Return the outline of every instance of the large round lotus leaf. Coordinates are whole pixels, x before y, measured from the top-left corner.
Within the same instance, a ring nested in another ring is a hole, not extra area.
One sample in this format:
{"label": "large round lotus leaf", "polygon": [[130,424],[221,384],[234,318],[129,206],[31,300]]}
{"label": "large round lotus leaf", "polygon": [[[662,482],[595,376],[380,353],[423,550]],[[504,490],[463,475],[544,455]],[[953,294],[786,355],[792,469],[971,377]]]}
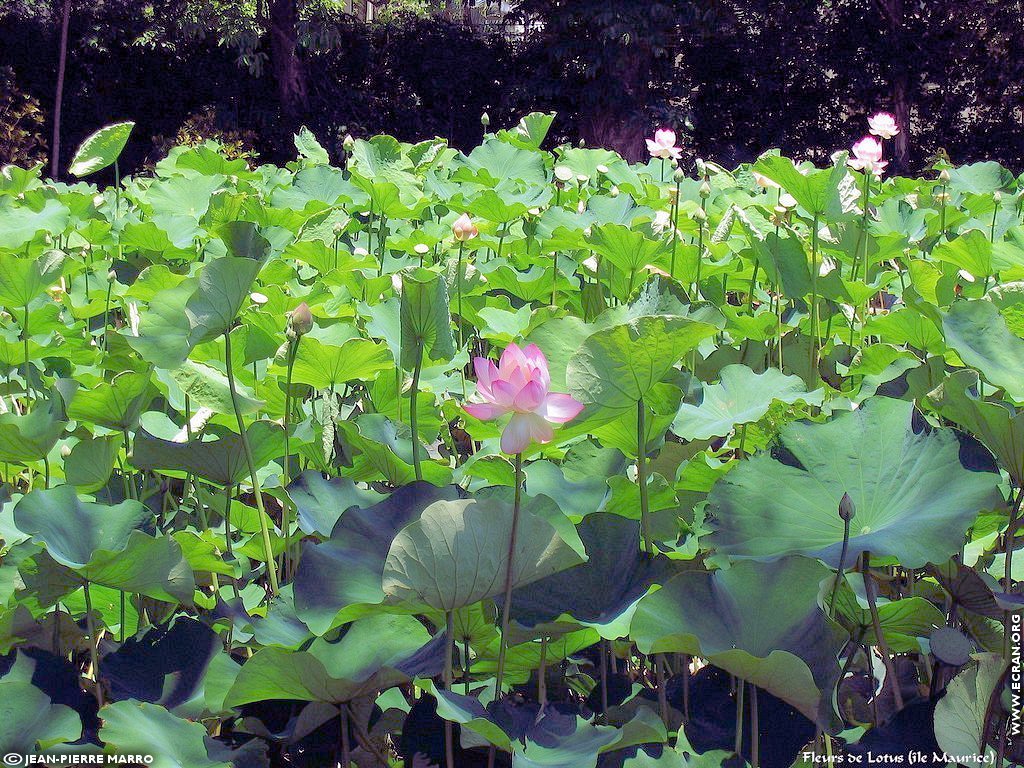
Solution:
{"label": "large round lotus leaf", "polygon": [[[496,595],[503,590],[508,564],[508,543],[512,529],[513,509],[495,498],[436,502],[425,509],[420,519],[404,528],[392,542],[385,565],[383,583],[384,593],[400,601],[423,605],[440,610],[454,610]],[[581,558],[556,532],[551,524],[523,509],[519,517],[516,549],[513,555],[513,585],[525,585],[582,562]]]}
{"label": "large round lotus leaf", "polygon": [[839,674],[838,656],[848,635],[829,621],[817,603],[820,582],[831,574],[827,568],[815,560],[792,556],[772,563],[740,562],[727,569],[713,572],[689,571],[672,578],[661,589],[644,597],[637,606],[630,633],[643,653],[676,652],[702,656],[712,664],[754,684],[792,705],[810,719],[825,725],[829,720],[831,692]]}
{"label": "large round lotus leaf", "polygon": [[[179,442],[158,438],[140,428],[135,435],[131,459],[133,465],[140,469],[164,472],[190,473],[219,485],[237,484],[249,478],[248,467],[244,453],[244,447],[237,432],[230,432],[221,437],[209,436],[187,442]],[[246,433],[253,452],[255,466],[260,467],[283,455],[284,433],[280,425],[267,421],[257,421],[247,427]]]}
{"label": "large round lotus leaf", "polygon": [[989,732],[988,725],[993,694],[1006,668],[1004,660],[997,654],[978,654],[976,664],[961,671],[948,685],[945,696],[936,704],[934,716],[935,736],[940,748],[948,754],[984,757],[984,763],[995,764],[995,750],[983,742]]}
{"label": "large round lotus leaf", "polygon": [[324,536],[329,536],[343,513],[353,507],[368,507],[386,498],[372,489],[363,489],[359,487],[348,478],[337,478],[325,479],[321,473],[314,470],[304,472],[288,485],[287,492],[296,509],[299,527],[306,533],[317,533]]}
{"label": "large round lotus leaf", "polygon": [[318,505],[325,508],[333,505],[340,516],[328,540],[320,544],[305,544],[294,582],[295,610],[298,617],[316,634],[323,634],[334,625],[361,613],[360,606],[377,605],[385,599],[382,578],[389,549],[399,531],[418,517],[430,504],[442,500],[453,500],[459,498],[459,489],[453,486],[439,488],[425,482],[412,483],[399,489],[379,503],[363,508],[354,505],[345,480],[339,479],[318,483],[303,475],[288,489],[299,488],[296,502],[309,503],[310,490],[314,487]]}
{"label": "large round lotus leaf", "polygon": [[1018,403],[1024,403],[1024,341],[1012,334],[995,303],[985,300],[957,301],[942,318],[942,327],[946,344],[958,354],[964,363],[979,370],[984,378],[993,385],[1004,390],[1009,398]]}
{"label": "large round lotus leaf", "polygon": [[22,531],[35,537],[46,545],[49,555],[59,563],[73,569],[83,568],[92,560],[95,553],[102,550],[111,551],[124,550],[130,533],[143,527],[152,517],[152,512],[140,502],[129,500],[113,506],[81,501],[72,487],[65,485],[53,489],[32,491],[19,501],[14,512],[15,525]]}
{"label": "large round lotus leaf", "polygon": [[322,638],[315,640],[307,651],[290,651],[278,648],[263,648],[244,664],[225,700],[225,706],[235,707],[246,703],[271,699],[282,699],[338,703],[406,682],[417,676],[431,677],[441,671],[444,656],[443,633],[433,640],[420,622],[411,616],[383,614],[360,619],[352,623],[339,640],[332,642]]}
{"label": "large round lotus leaf", "polygon": [[69,707],[61,704],[53,704],[47,695],[27,681],[2,679],[0,683],[0,753],[35,754],[38,744],[46,748],[54,745],[79,740],[82,732],[82,723],[77,713]]}
{"label": "large round lotus leaf", "polygon": [[668,561],[652,558],[642,551],[638,544],[640,537],[639,522],[613,514],[598,513],[587,516],[577,528],[589,558],[586,562],[520,588],[513,593],[511,616],[522,625],[531,626],[555,620],[566,614],[581,623],[604,625],[613,621],[643,595],[651,584],[661,580],[668,572]]}
{"label": "large round lotus leaf", "polygon": [[104,725],[100,730],[100,738],[110,747],[117,750],[117,754],[138,754],[153,755],[153,768],[179,768],[184,765],[193,768],[231,768],[234,762],[212,759],[207,748],[206,731],[202,724],[179,718],[157,704],[127,700],[105,706],[99,713]]}
{"label": "large round lotus leaf", "polygon": [[0,414],[0,462],[14,462],[39,461],[46,457],[63,433],[67,423],[59,418],[52,407],[41,405],[24,415],[9,412]]}
{"label": "large round lotus leaf", "polygon": [[656,315],[643,317],[598,331],[588,337],[579,350],[569,361],[567,375],[570,393],[580,402],[612,410],[632,409],[663,378],[684,355],[718,330],[714,325],[686,317],[671,315]]}
{"label": "large round lotus leaf", "polygon": [[722,369],[719,383],[704,386],[701,405],[682,403],[672,426],[672,432],[686,440],[704,440],[728,435],[736,425],[756,422],[767,413],[773,402],[794,403],[798,401],[820,405],[822,398],[821,391],[808,393],[802,379],[794,375],[786,375],[774,367],[758,374],[745,365],[733,364]]}
{"label": "large round lotus leaf", "polygon": [[960,549],[965,534],[978,512],[999,503],[997,473],[967,469],[960,460],[960,444],[952,429],[914,430],[911,402],[876,397],[861,408],[821,424],[793,423],[782,430],[779,450],[755,456],[724,476],[711,490],[708,509],[714,530],[708,540],[714,550],[729,557],[771,560],[796,552],[812,556],[838,567],[845,527],[837,511],[844,493],[850,496],[854,509],[846,567],[862,552],[895,557],[908,569],[945,561]]}
{"label": "large round lotus leaf", "polygon": [[45,545],[49,556],[62,565],[72,569],[88,581],[127,591],[136,592],[161,600],[191,602],[194,585],[193,574],[177,542],[171,537],[153,537],[139,530],[152,518],[152,512],[139,502],[130,500],[111,506],[80,501],[72,485],[53,489],[32,491],[20,500],[14,510],[15,525],[23,532],[35,537]]}

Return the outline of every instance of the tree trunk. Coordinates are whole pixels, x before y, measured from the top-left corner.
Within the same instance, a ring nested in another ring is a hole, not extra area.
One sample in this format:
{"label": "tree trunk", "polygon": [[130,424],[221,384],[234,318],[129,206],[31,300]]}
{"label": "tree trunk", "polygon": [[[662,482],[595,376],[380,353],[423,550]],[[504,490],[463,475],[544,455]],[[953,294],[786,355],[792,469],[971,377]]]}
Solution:
{"label": "tree trunk", "polygon": [[270,0],[269,8],[271,64],[277,87],[278,97],[283,116],[295,128],[305,114],[308,104],[307,78],[305,68],[298,54],[296,25],[298,18],[296,0]]}
{"label": "tree trunk", "polygon": [[61,116],[66,67],[69,28],[72,0],[64,0],[61,27],[58,70],[53,118],[53,135],[51,157],[51,177],[55,180],[59,178],[61,139]]}
{"label": "tree trunk", "polygon": [[[898,62],[890,72],[890,91],[893,104],[894,117],[900,130],[893,143],[893,156],[892,160],[895,171],[904,173],[908,171],[910,162],[909,144],[910,122],[910,106],[908,100],[908,74],[905,64]],[[878,0],[883,15],[887,23],[891,45],[897,50],[904,50],[904,7],[903,0]]]}

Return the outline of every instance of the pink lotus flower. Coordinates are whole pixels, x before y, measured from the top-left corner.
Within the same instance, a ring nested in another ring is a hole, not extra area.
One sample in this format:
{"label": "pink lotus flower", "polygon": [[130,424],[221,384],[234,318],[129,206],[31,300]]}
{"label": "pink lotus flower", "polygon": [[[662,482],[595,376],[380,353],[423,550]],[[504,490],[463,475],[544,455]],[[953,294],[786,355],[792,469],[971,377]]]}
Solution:
{"label": "pink lotus flower", "polygon": [[881,112],[874,115],[868,119],[870,133],[887,140],[892,138],[899,134],[900,130],[894,118],[891,114]]}
{"label": "pink lotus flower", "polygon": [[511,342],[502,353],[498,365],[486,358],[476,357],[474,363],[477,379],[477,394],[482,401],[466,403],[463,408],[472,416],[481,420],[493,420],[510,413],[514,414],[502,433],[500,445],[502,452],[511,455],[521,453],[533,442],[547,444],[554,438],[552,424],[566,423],[578,415],[585,406],[567,394],[549,392],[550,378],[547,360],[539,348],[532,344],[523,349]]}
{"label": "pink lotus flower", "polygon": [[462,242],[478,236],[479,232],[468,215],[464,213],[452,224],[452,231],[454,236],[457,241]]}
{"label": "pink lotus flower", "polygon": [[681,149],[675,145],[676,141],[676,136],[675,132],[669,129],[659,129],[656,132],[653,140],[647,138],[646,142],[648,150],[652,157],[666,159],[670,158],[678,160],[681,156]]}
{"label": "pink lotus flower", "polygon": [[854,144],[852,150],[855,158],[848,160],[848,165],[855,169],[880,176],[888,162],[882,160],[882,144],[872,136],[866,136]]}

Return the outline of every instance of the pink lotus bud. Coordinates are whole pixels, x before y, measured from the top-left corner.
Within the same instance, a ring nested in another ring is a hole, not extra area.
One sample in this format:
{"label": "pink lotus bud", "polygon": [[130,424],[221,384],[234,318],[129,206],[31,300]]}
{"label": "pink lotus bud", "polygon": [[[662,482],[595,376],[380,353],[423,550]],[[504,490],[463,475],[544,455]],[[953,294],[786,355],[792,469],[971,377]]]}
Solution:
{"label": "pink lotus bud", "polygon": [[866,136],[852,146],[854,158],[847,161],[848,165],[855,169],[880,176],[888,162],[882,160],[882,144],[872,136]]}
{"label": "pink lotus bud", "polygon": [[313,317],[309,307],[306,302],[302,302],[290,313],[287,328],[289,335],[296,337],[300,337],[310,332],[313,326]]}
{"label": "pink lotus bud", "polygon": [[468,214],[462,214],[452,225],[452,231],[454,236],[457,241],[462,242],[469,240],[479,235],[479,231],[474,225]]}

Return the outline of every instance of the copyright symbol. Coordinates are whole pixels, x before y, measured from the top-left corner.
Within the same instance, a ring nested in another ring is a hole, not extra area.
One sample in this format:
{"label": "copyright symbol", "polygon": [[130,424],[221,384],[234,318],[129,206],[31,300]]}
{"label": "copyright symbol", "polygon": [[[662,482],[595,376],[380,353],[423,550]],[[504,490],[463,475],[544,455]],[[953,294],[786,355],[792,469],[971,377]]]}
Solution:
{"label": "copyright symbol", "polygon": [[25,760],[24,756],[20,754],[10,753],[4,755],[2,760],[4,765],[13,766],[21,765]]}

